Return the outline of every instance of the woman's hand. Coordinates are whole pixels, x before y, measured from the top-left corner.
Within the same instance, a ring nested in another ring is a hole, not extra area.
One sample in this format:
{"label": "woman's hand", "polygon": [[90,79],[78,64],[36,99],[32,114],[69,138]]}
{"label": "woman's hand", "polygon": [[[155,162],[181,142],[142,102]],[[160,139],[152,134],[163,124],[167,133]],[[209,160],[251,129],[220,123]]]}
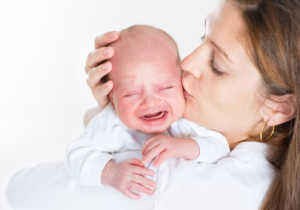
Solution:
{"label": "woman's hand", "polygon": [[101,79],[112,70],[112,64],[109,62],[103,62],[106,60],[114,56],[114,49],[111,47],[104,47],[111,43],[115,41],[119,38],[119,32],[109,32],[100,36],[95,39],[95,50],[89,53],[88,57],[87,57],[85,70],[88,75],[87,83],[91,89],[93,95],[97,101],[101,109],[104,109],[109,102],[108,94],[112,90],[113,86],[112,80],[105,83],[101,83]]}
{"label": "woman's hand", "polygon": [[190,138],[177,138],[169,136],[162,135],[158,135],[148,139],[144,144],[142,148],[143,159],[141,161],[142,164],[144,164],[156,157],[159,156],[157,160],[153,163],[153,167],[157,167],[163,162],[170,157],[181,157],[188,160],[192,160],[197,158],[199,156],[200,152],[199,146],[195,140]]}
{"label": "woman's hand", "polygon": [[144,175],[153,176],[155,175],[155,172],[149,169],[145,168],[138,159],[129,159],[117,164],[110,162],[105,166],[103,172],[102,171],[103,176],[101,179],[103,184],[111,186],[122,193],[127,197],[133,199],[140,199],[141,197],[140,195],[133,193],[130,189],[150,195],[154,192],[150,189],[144,186],[155,187],[155,182],[144,177]]}

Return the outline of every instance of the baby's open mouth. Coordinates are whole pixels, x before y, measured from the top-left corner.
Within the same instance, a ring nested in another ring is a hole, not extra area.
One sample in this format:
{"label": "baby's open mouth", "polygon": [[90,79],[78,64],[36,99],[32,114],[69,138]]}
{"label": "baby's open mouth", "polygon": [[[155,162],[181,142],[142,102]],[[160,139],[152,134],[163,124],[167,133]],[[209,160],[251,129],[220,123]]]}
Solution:
{"label": "baby's open mouth", "polygon": [[167,112],[166,111],[163,111],[155,113],[151,114],[145,115],[144,114],[143,119],[148,120],[154,120],[162,118],[166,115]]}

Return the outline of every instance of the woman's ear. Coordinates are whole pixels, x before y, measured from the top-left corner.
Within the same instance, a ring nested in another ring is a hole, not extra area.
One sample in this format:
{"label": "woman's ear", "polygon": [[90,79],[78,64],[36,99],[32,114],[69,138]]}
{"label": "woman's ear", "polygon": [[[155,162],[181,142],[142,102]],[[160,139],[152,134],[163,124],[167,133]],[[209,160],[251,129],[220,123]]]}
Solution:
{"label": "woman's ear", "polygon": [[109,98],[112,105],[115,110],[115,107],[113,99],[113,90],[111,90],[109,94]]}
{"label": "woman's ear", "polygon": [[[296,99],[294,94],[287,94],[287,95],[276,97],[276,101],[269,101],[269,105],[270,109],[269,113],[268,113],[268,119],[264,119],[264,121],[268,121],[268,125],[270,126],[274,126],[282,124],[289,121],[294,118],[295,118],[296,112]],[[267,118],[267,117],[263,117],[266,118]]]}

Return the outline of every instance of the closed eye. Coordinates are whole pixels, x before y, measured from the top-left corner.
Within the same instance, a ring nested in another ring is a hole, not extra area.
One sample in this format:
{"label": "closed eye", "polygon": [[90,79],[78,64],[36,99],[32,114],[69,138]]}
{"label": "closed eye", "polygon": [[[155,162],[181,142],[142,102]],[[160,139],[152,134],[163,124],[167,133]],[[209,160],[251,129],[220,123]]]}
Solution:
{"label": "closed eye", "polygon": [[138,95],[140,93],[134,92],[133,93],[129,93],[125,95],[124,96],[124,97],[128,97]]}
{"label": "closed eye", "polygon": [[173,88],[173,86],[168,86],[164,87],[158,89],[160,90],[165,90]]}

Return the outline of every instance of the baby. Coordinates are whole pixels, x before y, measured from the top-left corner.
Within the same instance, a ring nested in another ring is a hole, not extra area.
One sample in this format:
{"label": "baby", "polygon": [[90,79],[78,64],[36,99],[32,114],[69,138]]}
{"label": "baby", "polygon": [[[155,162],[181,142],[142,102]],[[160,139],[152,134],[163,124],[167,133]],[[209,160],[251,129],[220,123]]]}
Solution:
{"label": "baby", "polygon": [[[176,43],[166,32],[149,26],[133,26],[120,32],[120,39],[111,45],[115,50],[115,56],[110,60],[114,68],[108,76],[114,83],[114,88],[109,95],[111,103],[91,121],[80,138],[69,145],[66,156],[67,169],[72,177],[82,184],[92,186],[110,185],[131,199],[138,199],[142,196],[133,192],[141,192],[151,195],[157,187],[162,167],[168,167],[167,158],[182,158],[199,162],[214,163],[229,154],[230,150],[225,137],[218,133],[201,127],[181,118],[185,104],[181,80],[180,60]],[[126,154],[124,158],[116,156]]]}

